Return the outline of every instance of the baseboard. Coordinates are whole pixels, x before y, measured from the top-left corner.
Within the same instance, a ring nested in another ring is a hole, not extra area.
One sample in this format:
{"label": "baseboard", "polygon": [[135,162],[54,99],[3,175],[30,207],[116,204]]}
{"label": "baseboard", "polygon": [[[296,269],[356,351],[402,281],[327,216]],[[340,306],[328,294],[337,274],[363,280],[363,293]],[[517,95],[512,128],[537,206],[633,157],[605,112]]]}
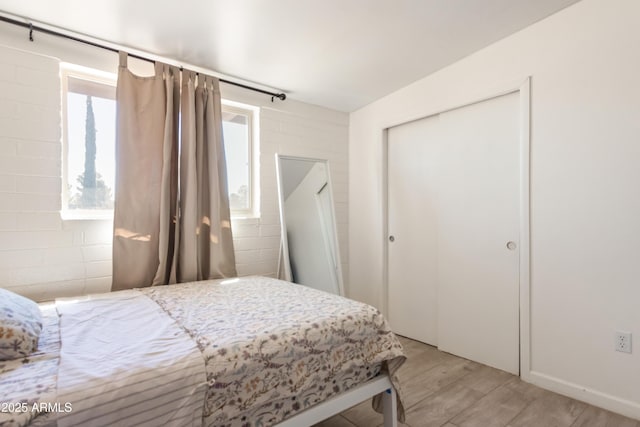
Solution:
{"label": "baseboard", "polygon": [[527,375],[523,375],[522,379],[535,385],[540,387],[566,396],[628,417],[640,420],[640,403],[630,401],[576,384],[551,376],[537,372],[532,371]]}

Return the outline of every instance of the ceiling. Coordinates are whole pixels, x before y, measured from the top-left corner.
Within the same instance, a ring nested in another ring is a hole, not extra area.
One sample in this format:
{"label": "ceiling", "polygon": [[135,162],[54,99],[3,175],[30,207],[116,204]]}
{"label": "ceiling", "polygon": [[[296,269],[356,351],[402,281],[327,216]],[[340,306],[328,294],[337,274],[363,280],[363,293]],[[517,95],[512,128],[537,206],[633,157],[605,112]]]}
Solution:
{"label": "ceiling", "polygon": [[290,98],[342,111],[353,111],[566,7],[579,0],[233,0],[186,0],[178,1],[156,0],[0,0],[1,11],[176,60],[183,63],[218,71],[222,75],[285,91]]}

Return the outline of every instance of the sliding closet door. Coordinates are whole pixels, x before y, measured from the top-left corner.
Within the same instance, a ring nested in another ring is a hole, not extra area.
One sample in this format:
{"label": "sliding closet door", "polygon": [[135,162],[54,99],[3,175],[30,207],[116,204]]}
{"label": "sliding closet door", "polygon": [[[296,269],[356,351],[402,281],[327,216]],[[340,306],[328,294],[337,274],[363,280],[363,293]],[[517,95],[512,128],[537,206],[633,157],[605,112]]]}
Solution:
{"label": "sliding closet door", "polygon": [[440,160],[441,176],[441,189],[438,201],[437,251],[438,265],[438,346],[442,350],[516,374],[519,373],[519,102],[519,95],[514,93],[441,114],[439,122],[442,134],[446,135]]}
{"label": "sliding closet door", "polygon": [[438,133],[438,117],[435,116],[388,129],[388,227],[390,235],[388,239],[388,318],[394,331],[402,335],[433,345],[437,345],[437,291],[436,287],[437,271],[437,225],[436,204],[438,188],[438,161],[442,147]]}
{"label": "sliding closet door", "polygon": [[400,334],[434,345],[445,351],[517,374],[519,369],[519,95],[515,93],[499,97],[389,129],[388,134],[388,314],[392,328]]}

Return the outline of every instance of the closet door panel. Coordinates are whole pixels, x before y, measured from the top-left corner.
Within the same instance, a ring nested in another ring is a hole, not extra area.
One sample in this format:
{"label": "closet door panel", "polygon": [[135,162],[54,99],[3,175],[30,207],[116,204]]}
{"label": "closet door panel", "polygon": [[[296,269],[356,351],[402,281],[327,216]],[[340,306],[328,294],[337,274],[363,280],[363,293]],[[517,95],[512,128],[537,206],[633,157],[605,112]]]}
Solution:
{"label": "closet door panel", "polygon": [[438,159],[442,148],[438,131],[438,117],[434,116],[389,129],[388,134],[388,261],[388,318],[393,329],[398,334],[433,345],[437,345],[437,290],[436,286],[437,270],[437,223]]}
{"label": "closet door panel", "polygon": [[512,93],[441,114],[439,122],[443,143],[440,155],[441,185],[438,202],[437,250],[438,316],[438,346],[442,350],[516,374],[519,373],[519,120],[519,95]]}

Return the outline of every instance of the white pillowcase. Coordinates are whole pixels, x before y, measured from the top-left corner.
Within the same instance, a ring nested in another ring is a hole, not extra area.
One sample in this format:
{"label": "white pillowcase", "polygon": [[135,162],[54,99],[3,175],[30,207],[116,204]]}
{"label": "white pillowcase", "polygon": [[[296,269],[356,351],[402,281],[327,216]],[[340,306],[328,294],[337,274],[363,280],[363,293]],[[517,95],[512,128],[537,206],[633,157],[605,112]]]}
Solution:
{"label": "white pillowcase", "polygon": [[37,304],[31,300],[9,291],[0,288],[0,360],[11,360],[26,357],[37,349],[38,340],[42,329],[42,316],[39,308]]}

